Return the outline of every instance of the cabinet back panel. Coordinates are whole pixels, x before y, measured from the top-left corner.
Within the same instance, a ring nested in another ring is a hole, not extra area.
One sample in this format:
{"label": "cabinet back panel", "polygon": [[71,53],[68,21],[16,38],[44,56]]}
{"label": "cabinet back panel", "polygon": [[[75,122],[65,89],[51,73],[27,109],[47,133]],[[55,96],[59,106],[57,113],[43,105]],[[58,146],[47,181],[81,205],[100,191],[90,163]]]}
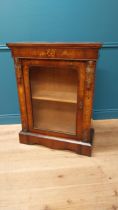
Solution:
{"label": "cabinet back panel", "polygon": [[61,69],[49,68],[31,67],[30,70],[30,76],[32,97],[39,97],[47,95],[53,98],[59,97],[60,100],[65,98],[71,100],[71,99],[76,101],[74,102],[77,102],[77,72],[73,70],[69,69]]}
{"label": "cabinet back panel", "polygon": [[44,130],[48,130],[61,132],[66,133],[76,134],[76,104],[64,103],[45,101],[37,101],[33,100],[33,108],[34,124],[34,128]]}

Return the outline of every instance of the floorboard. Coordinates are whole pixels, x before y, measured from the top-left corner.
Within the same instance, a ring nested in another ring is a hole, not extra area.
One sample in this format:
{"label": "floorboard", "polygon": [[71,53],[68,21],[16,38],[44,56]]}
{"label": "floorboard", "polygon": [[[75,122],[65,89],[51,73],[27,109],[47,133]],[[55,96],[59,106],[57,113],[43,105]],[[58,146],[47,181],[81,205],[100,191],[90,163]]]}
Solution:
{"label": "floorboard", "polygon": [[95,128],[95,135],[93,151],[93,156],[89,157],[81,156],[69,151],[62,151],[54,150],[40,146],[36,146],[20,144],[18,138],[18,133],[21,129],[21,125],[1,125],[0,128],[0,210],[73,210],[118,210],[118,120],[104,120],[100,121],[92,121]]}

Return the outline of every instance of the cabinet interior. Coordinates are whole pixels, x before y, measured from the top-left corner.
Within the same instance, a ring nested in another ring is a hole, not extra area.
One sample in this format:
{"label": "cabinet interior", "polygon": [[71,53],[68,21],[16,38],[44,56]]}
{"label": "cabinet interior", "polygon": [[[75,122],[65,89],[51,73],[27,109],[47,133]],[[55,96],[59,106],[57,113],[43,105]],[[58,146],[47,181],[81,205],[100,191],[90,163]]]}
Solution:
{"label": "cabinet interior", "polygon": [[32,66],[29,70],[30,83],[31,91],[32,109],[33,111],[33,119],[34,127],[35,129],[48,130],[66,133],[76,134],[76,121],[77,99],[77,83],[78,78],[77,71],[72,69],[63,68],[44,67],[36,66]]}

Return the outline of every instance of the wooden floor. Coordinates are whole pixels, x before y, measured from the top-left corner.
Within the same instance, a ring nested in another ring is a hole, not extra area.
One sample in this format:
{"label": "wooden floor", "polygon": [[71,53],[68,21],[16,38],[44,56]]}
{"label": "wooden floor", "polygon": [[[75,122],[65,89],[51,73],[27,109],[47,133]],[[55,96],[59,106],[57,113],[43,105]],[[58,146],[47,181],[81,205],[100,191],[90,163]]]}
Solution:
{"label": "wooden floor", "polygon": [[0,126],[0,210],[73,210],[118,210],[118,120],[112,120],[108,121],[96,121],[93,123],[96,130],[93,153],[93,157],[85,157],[66,151],[59,151],[53,150],[40,146],[32,146],[20,144],[18,140],[18,132],[20,129],[20,125]]}

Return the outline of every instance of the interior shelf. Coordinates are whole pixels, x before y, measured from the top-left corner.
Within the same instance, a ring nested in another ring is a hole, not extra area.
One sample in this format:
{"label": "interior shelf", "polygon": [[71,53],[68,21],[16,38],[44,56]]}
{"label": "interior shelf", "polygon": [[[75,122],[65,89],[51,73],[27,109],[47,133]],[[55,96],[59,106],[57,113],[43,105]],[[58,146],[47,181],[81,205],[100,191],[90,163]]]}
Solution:
{"label": "interior shelf", "polygon": [[66,93],[51,91],[44,91],[40,92],[40,95],[36,96],[37,95],[33,95],[32,98],[33,100],[37,100],[52,101],[58,102],[71,103],[76,104],[77,102],[77,94],[75,93]]}

